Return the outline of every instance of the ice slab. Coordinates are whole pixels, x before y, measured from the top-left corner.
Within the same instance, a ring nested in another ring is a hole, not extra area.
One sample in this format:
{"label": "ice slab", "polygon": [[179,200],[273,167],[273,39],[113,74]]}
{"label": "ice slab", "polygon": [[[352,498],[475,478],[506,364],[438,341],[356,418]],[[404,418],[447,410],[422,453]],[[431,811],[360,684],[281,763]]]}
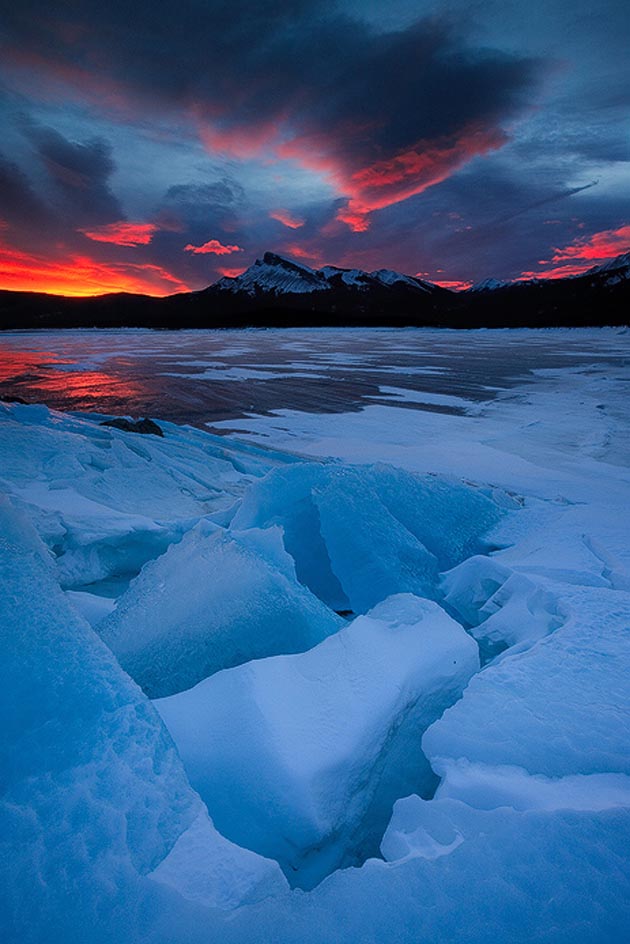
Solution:
{"label": "ice slab", "polygon": [[501,512],[497,504],[476,488],[436,476],[419,476],[385,465],[361,466],[312,463],[275,470],[248,489],[231,525],[240,529],[280,524],[284,531],[286,548],[295,560],[298,578],[333,608],[364,612],[389,595],[404,592],[435,598],[438,571],[450,568],[468,556],[485,549],[483,535],[499,520]]}
{"label": "ice slab", "polygon": [[5,873],[3,885],[15,922],[61,907],[69,887],[88,888],[92,906],[102,896],[102,907],[137,877],[155,867],[203,807],[197,795],[191,790],[175,748],[151,704],[120,668],[112,654],[70,605],[54,578],[54,567],[43,545],[24,517],[18,516],[4,497],[0,503],[0,563],[3,591],[0,596],[1,654],[0,714],[3,719],[3,734],[0,744],[0,776],[2,783],[3,854],[0,858],[11,873],[11,882]]}
{"label": "ice slab", "polygon": [[316,645],[344,622],[296,579],[293,561],[284,549],[280,529],[275,526],[264,531],[226,532],[207,520],[201,522],[161,557],[147,564],[119,601],[115,610],[99,624],[99,632],[129,673],[151,697],[163,697],[188,688],[217,671],[263,656],[298,652]]}
{"label": "ice slab", "polygon": [[234,841],[278,861],[292,884],[311,887],[336,867],[355,863],[376,852],[395,799],[414,789],[430,796],[437,782],[420,749],[421,733],[460,693],[478,666],[477,645],[435,602],[406,595],[392,597],[304,654],[264,659],[221,672],[188,691],[155,703],[173,736],[194,786],[198,789],[220,831]]}
{"label": "ice slab", "polygon": [[617,807],[630,807],[630,776],[626,774],[583,774],[554,778],[530,774],[522,768],[499,765],[491,766],[461,760],[442,763],[443,780],[436,793],[436,797],[456,799],[478,809],[492,809],[502,806],[508,806],[516,810],[569,810],[600,811]]}

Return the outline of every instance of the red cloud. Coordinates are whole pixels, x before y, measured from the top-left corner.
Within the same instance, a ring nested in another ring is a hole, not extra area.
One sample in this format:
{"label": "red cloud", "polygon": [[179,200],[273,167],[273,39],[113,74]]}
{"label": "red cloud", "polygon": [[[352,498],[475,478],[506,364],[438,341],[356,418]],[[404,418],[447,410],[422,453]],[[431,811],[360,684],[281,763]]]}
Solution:
{"label": "red cloud", "polygon": [[501,147],[507,140],[505,133],[497,129],[472,129],[468,128],[457,137],[433,142],[420,142],[412,148],[384,161],[380,161],[353,173],[346,179],[340,179],[341,186],[350,197],[347,206],[338,212],[337,219],[346,224],[356,233],[369,229],[369,214],[407,199],[443,181],[471,159]]}
{"label": "red cloud", "polygon": [[349,198],[347,205],[339,211],[336,218],[356,232],[366,231],[370,226],[369,216],[373,211],[385,208],[407,199],[444,180],[473,158],[500,148],[508,141],[507,135],[500,129],[469,126],[455,136],[431,141],[420,141],[413,147],[385,160],[377,161],[358,170],[350,166],[348,161],[328,156],[333,147],[324,135],[303,136],[281,144],[277,149],[280,156],[298,161],[303,166],[329,177],[337,192]]}
{"label": "red cloud", "polygon": [[4,289],[44,292],[72,296],[87,296],[115,292],[133,292],[162,296],[181,291],[190,291],[189,286],[159,266],[151,264],[104,263],[88,257],[72,255],[59,261],[23,252],[0,243],[0,287]]}
{"label": "red cloud", "polygon": [[566,247],[554,249],[551,260],[540,260],[538,265],[549,267],[538,271],[528,271],[521,273],[520,279],[549,278],[559,278],[583,274],[595,265],[603,263],[629,250],[630,246],[630,225],[625,224],[619,228],[601,231],[589,237],[576,239]]}
{"label": "red cloud", "polygon": [[434,284],[444,288],[451,289],[457,291],[463,291],[471,287],[473,283],[471,281],[453,280],[433,280]]}
{"label": "red cloud", "polygon": [[[336,218],[357,233],[369,229],[369,214],[403,201],[445,180],[472,159],[502,147],[509,138],[501,128],[470,125],[452,136],[417,142],[414,146],[387,159],[374,162],[358,169],[352,155],[339,153],[339,139],[351,141],[366,135],[366,127],[347,124],[342,128],[336,127],[334,135],[320,132],[303,134],[286,140],[280,122],[270,122],[264,126],[223,131],[211,128],[200,119],[200,136],[210,151],[223,150],[241,158],[267,156],[296,161],[303,167],[327,178],[339,195],[347,197],[348,203],[338,213]],[[269,215],[292,229],[304,223],[284,210],[274,210]]]}
{"label": "red cloud", "polygon": [[288,211],[281,209],[269,211],[270,218],[278,221],[290,229],[297,229],[303,226],[306,220],[293,215]]}
{"label": "red cloud", "polygon": [[195,254],[206,254],[225,255],[237,252],[243,251],[242,248],[236,245],[222,245],[217,239],[213,239],[200,246],[196,246],[189,244],[184,247],[185,251],[189,251]]}
{"label": "red cloud", "polygon": [[116,245],[129,247],[149,244],[158,228],[157,224],[150,223],[116,222],[89,230],[83,229],[79,231],[92,240],[99,242],[111,243]]}
{"label": "red cloud", "polygon": [[288,256],[293,257],[307,261],[313,265],[322,266],[322,254],[320,250],[314,247],[309,248],[295,244],[284,246],[283,250]]}
{"label": "red cloud", "polygon": [[579,259],[592,264],[596,262],[603,262],[627,251],[630,246],[630,225],[625,225],[615,229],[606,230],[593,234],[590,238],[574,240],[569,246],[559,249],[555,249],[551,262],[560,262],[566,260]]}
{"label": "red cloud", "polygon": [[217,271],[219,275],[223,277],[234,278],[238,277],[240,275],[245,271],[247,267],[238,267],[234,268],[218,268]]}

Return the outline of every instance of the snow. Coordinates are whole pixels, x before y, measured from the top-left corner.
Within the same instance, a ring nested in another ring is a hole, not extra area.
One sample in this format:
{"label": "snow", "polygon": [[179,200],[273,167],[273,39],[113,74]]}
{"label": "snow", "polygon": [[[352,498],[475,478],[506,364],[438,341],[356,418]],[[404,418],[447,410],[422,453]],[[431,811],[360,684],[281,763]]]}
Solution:
{"label": "snow", "polygon": [[428,283],[422,281],[422,280],[401,274],[392,270],[384,269],[380,269],[370,273],[371,276],[388,287],[399,283],[407,284],[422,291],[429,292],[432,286]]}
{"label": "snow", "polygon": [[421,733],[461,691],[478,666],[477,647],[458,624],[433,602],[408,595],[394,596],[306,653],[261,660],[214,675],[191,690],[155,703],[177,745],[193,785],[198,789],[220,831],[237,843],[279,861],[288,878],[303,887],[311,887],[332,869],[355,862],[376,848],[396,798],[414,790],[430,795],[436,783],[419,748]]}
{"label": "snow", "polygon": [[28,514],[45,542],[55,555],[60,581],[65,588],[78,589],[117,576],[128,583],[147,561],[161,555],[172,542],[177,541],[202,515],[229,508],[254,478],[287,459],[251,447],[234,445],[229,450],[223,438],[162,422],[166,438],[133,435],[84,419],[67,417],[38,406],[0,403],[0,485]]}
{"label": "snow", "polygon": [[[630,774],[630,733],[625,720],[630,700],[630,686],[627,673],[630,656],[630,593],[614,590],[614,602],[610,598],[611,591],[600,588],[567,588],[561,599],[568,612],[564,625],[523,652],[508,653],[497,663],[490,664],[472,680],[462,700],[448,710],[424,736],[423,748],[439,775],[446,761],[464,758],[473,763],[511,765],[549,777],[610,772]],[[509,691],[508,711],[504,706]]]}
{"label": "snow", "polygon": [[[611,271],[619,274],[619,280],[630,278],[630,252],[626,252],[605,263],[596,266],[592,268],[585,273],[587,275]],[[607,284],[611,284],[610,280]]]}
{"label": "snow", "polygon": [[272,253],[265,253],[263,260],[258,260],[243,273],[236,278],[226,277],[219,280],[212,288],[225,290],[233,293],[242,291],[253,297],[257,292],[288,293],[309,293],[315,290],[326,290],[332,288],[324,275],[306,266]]}
{"label": "snow", "polygon": [[319,274],[323,275],[327,279],[339,278],[344,285],[355,287],[361,290],[368,290],[370,278],[367,273],[358,269],[341,269],[334,266],[326,266],[319,270]]}
{"label": "snow", "polygon": [[151,698],[166,696],[190,687],[219,670],[259,657],[309,649],[337,630],[342,621],[296,580],[293,562],[284,549],[279,528],[227,532],[204,519],[160,557],[146,566],[119,600],[116,609],[98,625],[99,633],[117,656],[121,664]]}
{"label": "snow", "polygon": [[364,292],[375,282],[388,288],[398,284],[403,284],[424,292],[429,292],[434,288],[430,283],[383,268],[370,273],[359,269],[345,269],[329,265],[317,270],[275,253],[268,252],[239,276],[222,278],[212,286],[210,290],[226,291],[232,293],[243,292],[253,297],[260,292],[304,294],[320,290],[329,290],[340,282],[344,285]]}
{"label": "snow", "polygon": [[488,278],[480,282],[474,284],[469,290],[471,292],[482,292],[493,291],[507,286],[511,283],[504,281],[498,280],[494,278]]}
{"label": "snow", "polygon": [[268,898],[282,895],[288,891],[288,885],[277,863],[238,846],[223,837],[216,829],[205,809],[180,836],[169,853],[148,876],[155,881],[176,890],[184,899],[210,907],[230,911],[245,904],[252,904]]}
{"label": "snow", "polygon": [[[11,943],[152,944],[379,942],[478,944],[617,944],[627,940],[630,928],[628,852],[630,829],[630,549],[628,543],[630,334],[607,330],[505,333],[508,349],[554,351],[543,365],[490,400],[464,403],[458,414],[425,412],[397,403],[371,403],[359,411],[321,415],[289,411],[225,421],[239,439],[163,423],[164,440],[99,427],[100,417],[64,415],[41,407],[0,404],[0,549],[0,707],[3,724],[0,739],[0,936]],[[422,333],[427,354],[448,367],[448,346],[466,345],[467,357],[487,359],[504,335],[499,332],[439,333]],[[177,692],[152,704],[102,639],[117,625],[146,688],[177,679]],[[366,364],[365,351],[348,360],[329,331],[317,357],[351,373]],[[283,350],[303,363],[310,336],[286,332]],[[415,334],[382,332],[382,344],[408,351]],[[228,343],[254,360],[259,337],[252,332]],[[230,646],[244,661],[230,669],[220,667]]]}
{"label": "snow", "polygon": [[383,385],[379,385],[379,396],[371,396],[370,399],[391,399],[393,402],[402,400],[408,402],[430,404],[439,406],[460,408],[469,407],[473,405],[471,401],[455,395],[434,393],[429,391],[421,391],[392,386]]}

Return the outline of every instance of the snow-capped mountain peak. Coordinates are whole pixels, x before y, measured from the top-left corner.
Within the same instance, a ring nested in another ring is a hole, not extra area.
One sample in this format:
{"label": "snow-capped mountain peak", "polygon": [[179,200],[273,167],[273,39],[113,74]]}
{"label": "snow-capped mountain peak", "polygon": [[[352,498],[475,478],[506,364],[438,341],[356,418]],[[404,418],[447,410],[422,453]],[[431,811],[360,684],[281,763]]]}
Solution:
{"label": "snow-capped mountain peak", "polygon": [[387,287],[402,283],[427,292],[431,291],[431,283],[427,283],[420,279],[405,275],[389,269],[379,269],[370,273],[371,277]]}
{"label": "snow-capped mountain peak", "polygon": [[488,278],[475,284],[468,290],[471,292],[480,292],[493,291],[497,289],[505,287],[511,283],[492,278]]}
{"label": "snow-capped mountain peak", "polygon": [[223,277],[211,289],[233,293],[244,293],[251,296],[259,294],[303,294],[340,288],[347,288],[365,292],[370,289],[403,286],[419,291],[429,293],[435,288],[431,283],[387,269],[381,269],[369,273],[360,269],[348,269],[327,265],[318,270],[273,252],[265,252],[262,259],[258,259],[247,270],[237,277]]}
{"label": "snow-capped mountain peak", "polygon": [[588,270],[587,275],[592,275],[602,273],[613,273],[621,280],[630,278],[630,250],[605,263],[596,266]]}
{"label": "snow-capped mountain peak", "polygon": [[258,259],[245,272],[234,278],[226,277],[215,283],[214,288],[234,293],[241,292],[253,296],[261,292],[274,294],[295,293],[307,293],[317,290],[325,290],[330,288],[326,278],[309,267],[298,263],[272,252],[266,252],[262,259]]}

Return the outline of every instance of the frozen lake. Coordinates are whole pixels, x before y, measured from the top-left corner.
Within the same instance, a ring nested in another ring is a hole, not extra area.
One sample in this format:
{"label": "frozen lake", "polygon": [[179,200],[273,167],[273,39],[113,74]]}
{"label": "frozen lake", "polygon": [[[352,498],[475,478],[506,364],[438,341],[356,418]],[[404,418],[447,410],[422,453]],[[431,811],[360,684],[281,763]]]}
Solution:
{"label": "frozen lake", "polygon": [[[621,329],[455,333],[446,331],[57,332],[1,334],[2,392],[32,403],[0,403],[0,650],[7,721],[0,749],[4,796],[0,885],[12,911],[2,941],[83,941],[97,914],[106,916],[101,940],[139,944],[419,942],[588,944],[628,941],[630,801],[630,423],[630,333]],[[99,411],[154,415],[165,436],[141,436],[101,425]],[[52,412],[40,402],[86,413]]]}
{"label": "frozen lake", "polygon": [[333,414],[355,412],[370,404],[386,403],[438,413],[465,413],[471,404],[489,400],[534,376],[532,371],[581,367],[596,364],[620,365],[627,359],[613,332],[533,330],[459,332],[421,329],[326,330],[316,329],[158,332],[128,329],[7,332],[0,335],[0,397],[16,396],[58,409],[149,416],[197,426],[283,410]]}

